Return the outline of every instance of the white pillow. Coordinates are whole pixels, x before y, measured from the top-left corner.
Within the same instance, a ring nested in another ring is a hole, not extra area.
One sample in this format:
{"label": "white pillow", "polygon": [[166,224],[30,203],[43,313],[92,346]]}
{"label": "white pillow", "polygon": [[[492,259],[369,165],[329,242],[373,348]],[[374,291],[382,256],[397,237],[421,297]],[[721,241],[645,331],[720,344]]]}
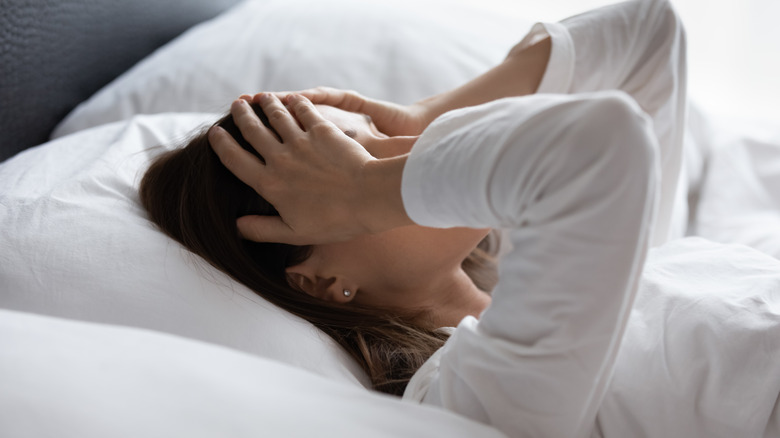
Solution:
{"label": "white pillow", "polygon": [[[230,101],[242,92],[304,88],[321,84],[354,89],[375,97],[407,103],[462,83],[500,61],[531,24],[512,15],[441,0],[322,1],[314,0],[260,0],[247,2],[191,30],[150,56],[77,108],[60,126],[55,136],[82,131],[29,151],[0,164],[0,285],[0,307],[77,319],[147,328],[215,343],[299,366],[339,380],[367,384],[366,376],[331,340],[308,324],[278,309],[213,269],[156,230],[137,201],[137,184],[150,159],[160,151],[146,149],[152,146],[175,144],[203,122],[213,122]],[[200,111],[208,114],[146,116],[88,131],[80,130],[145,114],[168,111]]]}
{"label": "white pillow", "polygon": [[441,409],[413,404],[358,388],[336,383],[307,372],[216,346],[149,331],[85,323],[4,310],[0,310],[0,435],[7,437],[117,438],[122,437],[335,437],[422,437],[443,436],[457,438],[483,437],[499,438],[505,436],[492,428]]}
{"label": "white pillow", "polygon": [[54,131],[53,138],[101,124],[126,119],[132,115],[165,112],[223,112],[239,94],[273,90],[294,90],[323,85],[357,90],[372,97],[407,103],[457,86],[499,62],[530,27],[530,22],[507,10],[440,0],[331,0],[257,0],[242,3],[221,16],[195,27],[144,60],[74,110]]}
{"label": "white pillow", "polygon": [[197,126],[217,119],[214,114],[163,114],[148,116],[138,116],[130,121],[106,125],[59,139],[27,151],[0,165],[0,282],[0,307],[82,320],[147,328],[223,345],[305,368],[336,379],[356,384],[368,382],[361,369],[328,337],[308,323],[273,306],[164,235],[149,221],[138,200],[137,185],[150,160],[162,151],[184,138]]}

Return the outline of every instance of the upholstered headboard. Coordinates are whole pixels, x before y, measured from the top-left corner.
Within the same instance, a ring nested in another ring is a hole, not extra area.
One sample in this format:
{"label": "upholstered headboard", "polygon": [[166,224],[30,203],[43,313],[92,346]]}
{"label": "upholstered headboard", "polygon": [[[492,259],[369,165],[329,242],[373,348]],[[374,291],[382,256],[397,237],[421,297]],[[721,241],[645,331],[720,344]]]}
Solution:
{"label": "upholstered headboard", "polygon": [[155,49],[193,25],[216,15],[240,0],[3,0],[0,10],[0,162],[26,148],[45,142],[54,126],[79,103]]}

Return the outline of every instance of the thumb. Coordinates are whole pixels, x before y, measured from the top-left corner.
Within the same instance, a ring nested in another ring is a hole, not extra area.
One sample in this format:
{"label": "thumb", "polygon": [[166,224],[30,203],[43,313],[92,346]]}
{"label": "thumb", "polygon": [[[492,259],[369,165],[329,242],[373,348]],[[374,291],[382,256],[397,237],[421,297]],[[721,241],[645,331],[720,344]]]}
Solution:
{"label": "thumb", "polygon": [[238,218],[236,224],[241,237],[247,240],[258,242],[296,244],[300,238],[294,234],[293,230],[278,216],[247,215]]}

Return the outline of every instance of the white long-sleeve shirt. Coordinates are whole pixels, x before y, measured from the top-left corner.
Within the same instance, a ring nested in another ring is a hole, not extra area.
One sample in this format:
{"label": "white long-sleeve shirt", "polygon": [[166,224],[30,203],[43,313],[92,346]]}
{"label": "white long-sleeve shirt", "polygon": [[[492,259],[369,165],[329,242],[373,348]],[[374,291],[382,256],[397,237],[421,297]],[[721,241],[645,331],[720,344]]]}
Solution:
{"label": "white long-sleeve shirt", "polygon": [[509,99],[448,114],[435,122],[415,146],[405,168],[402,186],[405,208],[414,221],[429,226],[503,227],[511,239],[512,251],[501,259],[499,282],[491,304],[478,321],[470,316],[461,322],[443,348],[420,368],[408,385],[404,398],[442,407],[499,428],[509,436],[676,437],[697,438],[780,437],[780,261],[747,247],[719,245],[699,239],[679,239],[652,250],[644,263],[653,208],[653,192],[660,172],[651,166],[655,143],[649,118],[624,94],[617,91],[568,96],[548,95]]}
{"label": "white long-sleeve shirt", "polygon": [[[408,215],[418,224],[436,227],[467,226],[505,228],[514,249],[501,260],[499,282],[493,293],[493,302],[479,319],[465,318],[434,360],[440,361],[437,371],[411,380],[406,394],[495,426],[511,436],[588,436],[610,377],[646,253],[654,208],[657,177],[655,140],[650,121],[632,99],[620,92],[611,91],[573,96],[549,95],[501,100],[475,108],[450,113],[434,122],[416,143],[404,169],[402,192]],[[615,123],[619,128],[603,129]]]}
{"label": "white long-sleeve shirt", "polygon": [[[512,436],[589,436],[609,381],[650,240],[659,245],[668,238],[680,164],[681,134],[685,111],[684,35],[675,14],[665,1],[633,2],[596,10],[558,24],[536,25],[519,46],[530,44],[546,34],[553,40],[550,59],[538,92],[575,93],[596,90],[627,90],[632,96],[611,92],[571,97],[544,95],[506,100],[448,114],[433,123],[416,143],[405,169],[402,188],[405,207],[411,218],[421,225],[507,228],[514,250],[501,261],[499,282],[492,303],[479,320],[465,318],[442,350],[411,380],[405,396],[439,405],[498,427]],[[656,184],[660,185],[660,217],[652,231]],[[652,165],[657,150],[660,163],[657,176]]]}
{"label": "white long-sleeve shirt", "polygon": [[[409,384],[404,398],[441,406],[495,426],[512,436],[696,436],[710,436],[719,424],[711,418],[730,419],[736,424],[726,431],[777,431],[780,427],[775,405],[780,376],[767,382],[766,390],[743,409],[725,411],[720,400],[702,397],[694,391],[728,390],[741,395],[760,392],[754,381],[735,378],[736,360],[726,361],[687,397],[679,394],[680,381],[663,377],[684,374],[687,366],[702,361],[674,343],[676,338],[665,335],[663,324],[675,321],[663,307],[678,304],[680,295],[652,295],[660,289],[695,285],[699,279],[665,279],[666,266],[644,283],[650,292],[641,301],[664,304],[634,311],[637,323],[629,333],[642,349],[629,344],[616,359],[648,246],[682,234],[671,217],[683,191],[676,188],[681,164],[681,134],[685,116],[685,68],[684,31],[666,1],[635,1],[602,9],[555,24],[537,26],[521,45],[548,33],[554,41],[551,58],[538,92],[573,93],[616,88],[630,95],[612,92],[566,96],[542,95],[504,100],[447,114],[434,122],[416,143],[405,169],[402,187],[405,207],[411,218],[422,225],[507,228],[514,249],[502,260],[499,284],[493,295],[493,302],[480,319],[465,318],[444,347],[421,368]],[[711,347],[709,358],[720,360],[748,345],[764,350],[749,361],[750,369],[766,372],[780,357],[780,319],[777,310],[760,312],[763,331],[725,327],[715,340],[700,336],[699,326],[711,323],[705,312],[698,326],[680,316],[681,335],[707,345],[722,342],[722,353]],[[748,265],[763,273],[764,283],[753,288],[753,303],[775,293],[780,276],[767,276],[775,261],[742,252],[741,257],[752,258],[740,271],[752,279]],[[725,268],[734,264],[724,255],[695,266],[688,258],[691,273],[729,273],[718,281],[738,296],[745,277]],[[654,398],[632,397],[633,390],[650,387]],[[608,383],[616,363],[620,366],[616,382]],[[654,201],[657,205],[658,221],[651,221]],[[749,422],[741,421],[753,411],[760,412]],[[651,166],[653,151],[658,151],[657,167]],[[690,252],[690,243],[671,245]],[[707,309],[722,313],[722,302]],[[717,253],[710,247],[696,255]],[[691,293],[685,300],[703,301]],[[637,368],[647,366],[647,379]],[[741,321],[752,321],[752,315],[742,315]]]}
{"label": "white long-sleeve shirt", "polygon": [[570,94],[615,89],[628,93],[652,120],[652,126],[659,145],[661,177],[658,212],[651,236],[651,246],[657,246],[671,239],[684,236],[687,223],[687,188],[683,164],[682,144],[687,112],[687,85],[686,40],[684,26],[668,0],[633,0],[600,8],[566,19],[559,23],[540,23],[534,26],[527,36],[518,44],[519,48],[530,44],[545,36],[550,36],[552,43],[551,56],[537,93],[561,93]]}

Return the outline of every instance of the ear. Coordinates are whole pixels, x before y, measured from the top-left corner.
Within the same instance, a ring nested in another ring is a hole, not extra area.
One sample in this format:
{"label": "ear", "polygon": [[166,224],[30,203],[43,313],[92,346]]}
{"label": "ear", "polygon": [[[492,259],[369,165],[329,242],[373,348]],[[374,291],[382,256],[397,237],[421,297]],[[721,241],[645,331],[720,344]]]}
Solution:
{"label": "ear", "polygon": [[358,290],[357,284],[341,277],[335,277],[333,282],[327,287],[325,297],[326,300],[344,304],[353,300]]}

